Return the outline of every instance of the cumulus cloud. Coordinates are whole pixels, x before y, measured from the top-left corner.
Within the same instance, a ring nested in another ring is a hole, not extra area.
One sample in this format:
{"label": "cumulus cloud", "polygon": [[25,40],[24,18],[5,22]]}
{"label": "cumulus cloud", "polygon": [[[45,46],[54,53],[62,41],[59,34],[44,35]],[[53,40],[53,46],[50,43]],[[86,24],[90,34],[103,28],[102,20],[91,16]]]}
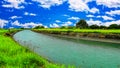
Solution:
{"label": "cumulus cloud", "polygon": [[49,25],[51,26],[49,27],[55,28],[60,27],[58,24],[54,23]]}
{"label": "cumulus cloud", "polygon": [[94,25],[95,24],[100,26],[102,23],[102,22],[98,20],[94,21],[95,20],[91,19],[86,22],[90,25]]}
{"label": "cumulus cloud", "polygon": [[62,22],[59,20],[54,21],[57,23],[58,23]]}
{"label": "cumulus cloud", "polygon": [[70,21],[66,21],[68,22],[63,22],[65,23],[60,25],[62,26],[68,26],[72,24],[72,22]]}
{"label": "cumulus cloud", "polygon": [[56,5],[57,6],[62,4],[67,0],[32,0],[32,1],[40,3],[40,6],[44,8],[50,8],[51,6],[55,6]]}
{"label": "cumulus cloud", "polygon": [[90,9],[89,11],[94,14],[95,13],[99,13],[99,9],[98,9],[94,7],[95,8]]}
{"label": "cumulus cloud", "polygon": [[87,5],[86,1],[80,0],[68,0],[70,10],[77,11],[75,12],[84,11],[88,11],[89,9],[88,5]]}
{"label": "cumulus cloud", "polygon": [[9,22],[7,20],[1,19],[0,20],[0,28],[4,28],[2,27],[7,26],[5,25]]}
{"label": "cumulus cloud", "polygon": [[12,25],[17,26],[18,26],[26,28],[34,28],[36,26],[43,26],[43,24],[39,23],[29,22],[31,23],[24,23],[24,24],[19,22],[18,20],[17,20],[13,22]]}
{"label": "cumulus cloud", "polygon": [[71,20],[79,20],[81,18],[77,17],[71,17],[67,19]]}
{"label": "cumulus cloud", "polygon": [[70,10],[78,12],[84,12],[82,11],[94,13],[99,13],[99,9],[98,9],[94,7],[90,9],[87,3],[92,1],[94,0],[68,0]]}
{"label": "cumulus cloud", "polygon": [[69,17],[69,15],[65,14],[62,16]]}
{"label": "cumulus cloud", "polygon": [[23,18],[20,16],[14,16],[10,17],[10,19],[12,19]]}
{"label": "cumulus cloud", "polygon": [[96,16],[97,18],[101,18],[105,20],[116,20],[114,18],[106,15],[102,16]]}
{"label": "cumulus cloud", "polygon": [[115,20],[117,21],[113,21],[102,23],[106,26],[108,26],[112,24],[116,24],[120,25],[120,20]]}
{"label": "cumulus cloud", "polygon": [[87,21],[88,24],[91,25],[95,24],[101,26],[99,25],[110,26],[112,24],[116,24],[120,25],[120,20],[113,21],[105,22],[103,23],[102,21],[90,19],[90,20]]}
{"label": "cumulus cloud", "polygon": [[114,18],[107,16],[100,16],[105,20],[114,20]]}
{"label": "cumulus cloud", "polygon": [[25,2],[25,1],[26,0],[3,0],[8,3],[7,4],[3,4],[2,6],[8,8],[13,8],[20,9],[25,7],[20,4],[26,3]]}
{"label": "cumulus cloud", "polygon": [[103,5],[110,8],[116,8],[120,7],[120,0],[96,0],[96,3],[99,5]]}
{"label": "cumulus cloud", "polygon": [[96,16],[97,18],[101,18],[101,16]]}
{"label": "cumulus cloud", "polygon": [[110,12],[106,12],[106,14],[108,14],[112,16],[116,15],[120,15],[120,10],[113,10],[115,11],[111,10]]}
{"label": "cumulus cloud", "polygon": [[37,15],[33,13],[25,12],[24,15],[35,16]]}
{"label": "cumulus cloud", "polygon": [[86,15],[86,17],[91,18],[92,17],[96,17],[93,15]]}

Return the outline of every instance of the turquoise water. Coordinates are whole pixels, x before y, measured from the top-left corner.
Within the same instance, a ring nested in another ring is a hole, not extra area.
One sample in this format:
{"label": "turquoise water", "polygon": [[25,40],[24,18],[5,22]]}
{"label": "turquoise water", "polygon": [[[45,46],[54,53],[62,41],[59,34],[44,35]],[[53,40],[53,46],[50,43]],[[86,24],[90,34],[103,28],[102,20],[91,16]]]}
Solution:
{"label": "turquoise water", "polygon": [[84,68],[120,68],[120,44],[111,43],[99,42],[92,41],[80,40],[71,39],[67,38],[57,37],[48,36],[43,34],[36,33],[29,30],[25,30],[20,32],[19,32],[14,35],[14,39],[20,43],[21,44],[29,48],[38,54],[55,63],[69,65],[74,65],[79,68],[79,67]]}

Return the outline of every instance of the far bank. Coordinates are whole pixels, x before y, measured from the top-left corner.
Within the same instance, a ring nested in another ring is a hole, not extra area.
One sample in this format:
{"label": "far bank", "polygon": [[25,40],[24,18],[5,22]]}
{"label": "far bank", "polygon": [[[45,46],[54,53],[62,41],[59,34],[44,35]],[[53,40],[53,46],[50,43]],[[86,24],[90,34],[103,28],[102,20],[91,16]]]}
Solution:
{"label": "far bank", "polygon": [[40,33],[46,34],[54,36],[66,37],[69,38],[78,39],[89,40],[96,41],[107,42],[116,43],[120,43],[119,40],[120,42],[120,29],[108,29],[110,30],[106,29],[107,30],[101,29],[34,29],[31,31],[34,31]]}

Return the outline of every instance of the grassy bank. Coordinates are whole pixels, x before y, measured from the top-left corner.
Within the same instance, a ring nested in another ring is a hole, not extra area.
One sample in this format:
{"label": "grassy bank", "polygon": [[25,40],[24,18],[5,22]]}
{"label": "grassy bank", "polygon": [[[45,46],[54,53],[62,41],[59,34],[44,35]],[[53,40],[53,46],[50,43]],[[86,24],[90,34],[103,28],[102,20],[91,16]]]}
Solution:
{"label": "grassy bank", "polygon": [[82,33],[96,33],[109,34],[120,34],[120,29],[33,29],[36,30],[42,31],[55,32],[69,32]]}
{"label": "grassy bank", "polygon": [[[8,34],[8,30],[0,30],[0,68],[67,68],[63,65],[59,65],[48,62],[48,61],[41,57],[36,54],[28,49],[22,46],[21,46],[14,41],[13,40],[11,37],[5,35],[6,31]],[[68,68],[73,68],[71,67],[70,67]]]}
{"label": "grassy bank", "polygon": [[101,38],[105,39],[103,38],[110,39],[120,39],[120,29],[34,29],[34,31],[43,33],[56,34],[63,35],[72,36],[76,37],[74,36],[81,37],[86,37],[97,38]]}

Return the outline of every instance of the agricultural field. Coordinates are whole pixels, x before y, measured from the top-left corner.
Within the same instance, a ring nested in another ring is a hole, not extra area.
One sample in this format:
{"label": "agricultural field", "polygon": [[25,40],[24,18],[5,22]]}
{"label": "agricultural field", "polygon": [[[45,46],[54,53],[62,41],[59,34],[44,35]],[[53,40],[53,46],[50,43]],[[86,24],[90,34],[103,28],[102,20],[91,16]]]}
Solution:
{"label": "agricultural field", "polygon": [[42,31],[55,32],[69,32],[82,33],[97,33],[108,34],[112,34],[110,33],[115,34],[120,34],[120,29],[33,29],[36,30]]}
{"label": "agricultural field", "polygon": [[10,37],[9,36],[5,36],[5,33],[9,31],[7,30],[5,30],[1,29],[0,32],[0,68],[65,68],[65,66],[63,65],[60,66],[49,62],[43,58],[39,56],[33,52],[26,48],[22,46],[21,46],[17,43]]}

